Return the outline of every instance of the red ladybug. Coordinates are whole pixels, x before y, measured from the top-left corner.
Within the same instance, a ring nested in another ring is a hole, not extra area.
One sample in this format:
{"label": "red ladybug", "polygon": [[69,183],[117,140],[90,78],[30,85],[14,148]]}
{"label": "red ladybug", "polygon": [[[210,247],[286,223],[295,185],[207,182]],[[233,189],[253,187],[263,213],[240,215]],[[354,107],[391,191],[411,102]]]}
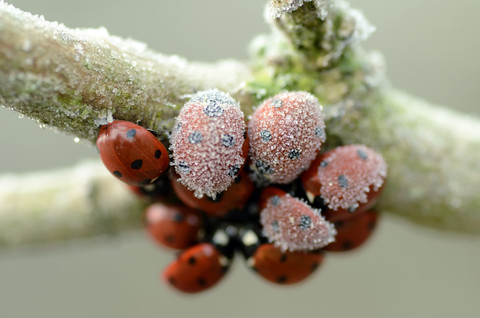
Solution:
{"label": "red ladybug", "polygon": [[324,250],[332,252],[339,252],[353,250],[364,244],[372,234],[378,219],[378,214],[372,211],[368,211],[342,221],[336,222],[335,225],[337,232],[335,242],[331,243],[324,248]]}
{"label": "red ladybug", "polygon": [[292,284],[297,283],[305,279],[313,273],[319,266],[322,262],[324,257],[324,253],[320,251],[308,252],[299,251],[293,252],[283,252],[272,244],[264,243],[258,230],[250,229],[244,229],[240,235],[240,242],[241,250],[247,261],[247,265],[262,277],[271,282],[279,284]]}
{"label": "red ladybug", "polygon": [[126,121],[115,121],[101,127],[97,139],[97,145],[102,161],[110,172],[119,179],[131,185],[143,185],[150,184],[163,174],[169,168],[169,159],[167,150],[163,144],[148,130],[136,124]]}
{"label": "red ladybug", "polygon": [[248,124],[248,131],[250,146],[251,169],[253,173],[253,178],[260,183],[274,183],[287,184],[294,180],[315,158],[321,146],[325,140],[324,124],[322,107],[314,96],[306,92],[284,92],[266,100],[257,108]]}
{"label": "red ladybug", "polygon": [[189,248],[181,253],[176,260],[166,267],[162,275],[163,279],[174,288],[186,293],[193,293],[200,292],[212,287],[220,281],[228,270],[231,264],[234,253],[234,242],[229,232],[229,225],[223,224],[218,227],[215,231],[207,236],[207,242],[199,244]]}
{"label": "red ladybug", "polygon": [[207,243],[202,243],[189,248],[180,254],[176,260],[169,265],[163,272],[162,276],[165,281],[173,287],[185,293],[194,293],[203,291],[213,286],[222,279],[230,262],[227,258],[220,254],[213,244]]}
{"label": "red ladybug", "polygon": [[271,188],[266,188],[263,192],[260,199],[260,222],[263,227],[263,232],[265,236],[279,248],[283,251],[306,251],[319,249],[333,241],[336,233],[333,224],[325,220],[318,210],[313,209],[303,201],[292,196],[279,189]]}
{"label": "red ladybug", "polygon": [[376,202],[384,186],[387,174],[387,166],[382,156],[373,150],[363,145],[348,145],[333,149],[319,156],[301,176],[301,180],[309,202],[314,203],[320,197],[327,209],[323,213],[329,221],[336,222],[369,210]]}
{"label": "red ladybug", "polygon": [[207,90],[195,94],[182,108],[176,120],[176,124],[171,137],[171,146],[176,173],[180,176],[178,180],[194,193],[196,197],[201,198],[205,195],[215,199],[217,195],[228,188],[242,169],[248,155],[248,143],[244,116],[238,103],[227,94],[216,90]]}
{"label": "red ladybug", "polygon": [[281,284],[292,284],[297,283],[305,279],[313,273],[319,266],[322,262],[324,257],[323,253],[318,251],[312,252],[297,251],[293,252],[283,252],[278,248],[272,244],[261,244],[250,260],[249,265],[262,277],[274,283]]}
{"label": "red ladybug", "polygon": [[164,246],[175,249],[183,249],[192,245],[198,240],[202,223],[200,215],[194,210],[183,206],[173,205],[167,205],[159,203],[155,203],[146,208],[145,216],[147,230],[151,237],[158,243]]}
{"label": "red ladybug", "polygon": [[179,176],[173,173],[171,175],[171,185],[175,193],[182,202],[189,207],[203,210],[207,214],[211,216],[221,217],[231,210],[243,208],[247,202],[254,189],[254,185],[246,172],[242,171],[238,177],[234,181],[232,185],[226,190],[216,195],[215,200],[207,196],[200,198],[195,197],[194,192],[189,190],[182,184],[178,180]]}

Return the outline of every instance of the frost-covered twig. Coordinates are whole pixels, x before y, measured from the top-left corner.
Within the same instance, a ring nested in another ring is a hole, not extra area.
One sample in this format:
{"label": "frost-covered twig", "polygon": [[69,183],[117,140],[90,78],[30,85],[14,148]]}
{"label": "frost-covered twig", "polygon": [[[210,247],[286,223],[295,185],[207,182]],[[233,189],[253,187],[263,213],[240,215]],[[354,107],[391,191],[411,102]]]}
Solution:
{"label": "frost-covered twig", "polygon": [[244,64],[234,61],[225,61],[215,64],[193,63],[177,56],[166,56],[150,51],[145,44],[112,36],[104,29],[70,29],[61,24],[46,21],[41,17],[31,15],[0,1],[0,103],[36,120],[66,133],[94,142],[98,132],[98,125],[113,117],[135,122],[141,121],[142,125],[162,133],[169,131],[180,107],[184,102],[184,95],[208,88],[216,88],[235,94],[240,85],[249,75],[249,70]]}
{"label": "frost-covered twig", "polygon": [[[239,99],[246,114],[261,100],[283,90],[304,90],[315,94],[325,107],[329,146],[352,143],[363,143],[382,152],[389,165],[389,179],[379,207],[432,227],[480,234],[480,121],[407,96],[392,89],[386,83],[380,54],[363,52],[357,44],[371,32],[372,27],[359,12],[350,8],[341,0],[330,6],[330,1],[313,1],[300,1],[296,7],[274,15],[272,23],[276,29],[272,34],[258,38],[252,47],[252,62],[250,66],[232,61],[210,65],[190,62],[177,57],[168,57],[152,52],[140,43],[111,36],[105,30],[71,30],[0,3],[0,103],[57,129],[91,141],[95,140],[99,124],[113,118],[133,121],[142,120],[142,125],[165,133],[169,131],[185,95],[203,89],[214,87],[229,92]],[[140,225],[142,204],[127,194],[127,190],[96,165],[85,165],[77,170],[20,177],[5,176],[0,179],[0,245],[55,240],[99,233]]]}
{"label": "frost-covered twig", "polygon": [[142,223],[142,215],[144,204],[128,190],[124,184],[115,180],[98,161],[80,163],[74,167],[53,171],[47,171],[24,175],[11,174],[0,176],[0,246],[6,246],[53,241],[59,241],[72,238],[103,234],[113,234],[123,229],[139,227]]}

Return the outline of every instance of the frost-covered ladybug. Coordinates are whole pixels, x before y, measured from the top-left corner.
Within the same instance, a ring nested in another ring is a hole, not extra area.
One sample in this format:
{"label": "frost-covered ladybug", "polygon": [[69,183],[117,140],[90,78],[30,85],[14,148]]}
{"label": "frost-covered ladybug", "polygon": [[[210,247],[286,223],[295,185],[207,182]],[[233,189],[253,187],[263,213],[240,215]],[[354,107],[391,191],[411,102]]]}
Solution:
{"label": "frost-covered ladybug", "polygon": [[263,227],[263,233],[272,243],[283,251],[306,251],[318,249],[334,241],[336,232],[333,224],[325,220],[318,210],[313,209],[306,203],[301,200],[294,197],[277,188],[270,187],[263,190],[259,203],[260,209],[260,221]]}
{"label": "frost-covered ladybug", "polygon": [[104,164],[111,173],[119,179],[131,185],[145,185],[153,182],[167,171],[169,164],[169,159],[167,150],[163,144],[148,130],[131,122],[118,120],[101,127],[98,136],[96,144],[102,160]]}
{"label": "frost-covered ladybug", "polygon": [[247,261],[247,265],[262,277],[271,282],[279,284],[292,284],[300,282],[310,276],[319,266],[322,262],[324,257],[324,253],[320,251],[314,251],[310,252],[300,251],[291,252],[287,251],[282,252],[279,248],[270,243],[266,243],[259,233],[252,228],[247,228],[242,231],[239,238],[242,253]]}
{"label": "frost-covered ladybug", "polygon": [[176,174],[180,176],[179,181],[195,194],[199,199],[205,195],[215,199],[217,195],[228,188],[243,168],[248,152],[248,144],[244,116],[238,103],[227,94],[216,90],[209,90],[197,93],[183,106],[177,118],[171,138],[171,146]]}
{"label": "frost-covered ladybug", "polygon": [[324,250],[332,252],[340,252],[355,249],[364,244],[372,234],[374,229],[375,229],[378,218],[378,214],[372,211],[368,211],[341,221],[335,222],[335,226],[337,230],[336,240],[324,248]]}
{"label": "frost-covered ladybug", "polygon": [[285,92],[277,95],[263,102],[255,111],[249,123],[248,136],[249,134],[251,167],[254,179],[261,183],[277,183],[286,184],[294,180],[304,169],[308,168],[311,162],[316,156],[326,138],[322,107],[314,96],[306,92]]}
{"label": "frost-covered ladybug", "polygon": [[234,253],[233,244],[231,238],[223,228],[218,228],[205,243],[201,243],[193,246],[180,253],[177,259],[168,265],[163,272],[162,277],[168,284],[180,291],[187,293],[195,293],[204,291],[216,285],[225,275],[231,264]]}
{"label": "frost-covered ladybug", "polygon": [[311,164],[310,168],[301,175],[301,180],[309,202],[313,202],[320,197],[325,204],[327,210],[323,212],[328,220],[335,222],[366,211],[372,207],[376,202],[384,186],[387,175],[387,164],[381,155],[373,150],[363,145],[348,145],[335,148],[321,155]]}
{"label": "frost-covered ladybug", "polygon": [[195,197],[194,192],[191,191],[178,181],[178,176],[171,172],[171,186],[179,199],[186,205],[192,208],[203,210],[206,214],[217,217],[224,216],[228,212],[235,209],[240,209],[244,207],[248,200],[254,189],[254,185],[245,171],[242,171],[234,180],[233,184],[226,190],[217,194],[215,199],[205,195],[201,198]]}
{"label": "frost-covered ladybug", "polygon": [[151,237],[159,244],[174,249],[184,249],[196,243],[201,235],[200,231],[202,224],[202,219],[198,212],[190,208],[178,205],[169,205],[161,203],[156,203],[148,206],[145,212],[146,228]]}

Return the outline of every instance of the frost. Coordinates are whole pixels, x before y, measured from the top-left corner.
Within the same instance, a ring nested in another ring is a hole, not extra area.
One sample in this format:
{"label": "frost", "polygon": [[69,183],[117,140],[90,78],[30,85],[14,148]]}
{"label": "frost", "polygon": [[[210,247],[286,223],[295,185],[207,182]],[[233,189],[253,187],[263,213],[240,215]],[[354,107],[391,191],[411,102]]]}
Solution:
{"label": "frost", "polygon": [[283,251],[315,250],[325,246],[334,241],[336,231],[333,224],[325,220],[318,210],[314,210],[304,202],[287,194],[280,196],[274,196],[269,199],[265,207],[261,212],[260,217],[260,221],[263,227],[264,235],[279,248]]}
{"label": "frost", "polygon": [[113,122],[113,115],[111,110],[107,110],[105,116],[100,117],[98,118],[94,121],[95,125],[99,127],[100,126],[105,125],[109,123]]}
{"label": "frost", "polygon": [[358,207],[359,203],[367,203],[368,199],[368,195],[370,191],[378,192],[383,185],[387,176],[387,165],[383,158],[380,154],[365,146],[361,145],[349,145],[336,148],[324,154],[316,176],[320,185],[320,195],[325,201],[329,208],[333,210],[354,208]]}
{"label": "frost", "polygon": [[195,192],[195,196],[200,198],[205,194],[215,200],[217,194],[227,189],[231,184],[245,162],[243,146],[245,141],[244,134],[246,127],[242,112],[238,103],[227,94],[216,90],[208,90],[192,95],[190,99],[182,108],[176,122],[175,128],[171,136],[171,146],[176,172],[182,177],[178,180],[190,190]]}
{"label": "frost", "polygon": [[279,94],[265,101],[257,108],[250,121],[248,131],[250,146],[250,156],[254,173],[253,179],[260,183],[289,183],[308,167],[317,154],[325,139],[322,107],[314,96],[305,92],[288,92]]}
{"label": "frost", "polygon": [[295,11],[306,3],[309,2],[313,2],[317,9],[319,18],[323,20],[327,17],[329,6],[330,8],[332,4],[332,0],[270,0],[266,7],[265,12],[265,17],[267,21],[273,19],[278,18],[285,12],[291,12]]}

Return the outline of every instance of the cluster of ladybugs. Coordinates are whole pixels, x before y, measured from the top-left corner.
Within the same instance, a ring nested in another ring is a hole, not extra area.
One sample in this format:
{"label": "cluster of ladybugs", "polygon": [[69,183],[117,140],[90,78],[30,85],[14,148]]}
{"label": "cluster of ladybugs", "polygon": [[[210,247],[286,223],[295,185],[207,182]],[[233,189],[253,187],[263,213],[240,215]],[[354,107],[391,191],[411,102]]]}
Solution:
{"label": "cluster of ladybugs", "polygon": [[236,250],[243,254],[249,266],[265,279],[278,284],[293,284],[306,278],[322,263],[325,251],[332,252],[351,250],[361,245],[370,235],[377,221],[377,214],[370,210],[375,203],[385,183],[387,166],[381,155],[364,145],[346,145],[323,153],[319,151],[326,138],[322,108],[315,97],[305,92],[285,92],[266,100],[255,110],[247,125],[238,103],[228,95],[217,90],[209,90],[194,94],[181,110],[170,138],[171,162],[167,149],[151,131],[130,122],[116,121],[101,127],[97,142],[100,155],[108,170],[119,179],[127,183],[134,192],[154,202],[147,208],[145,216],[148,231],[155,241],[166,247],[183,250],[162,274],[164,280],[178,290],[189,293],[200,292],[213,286],[224,276],[232,261]]}

